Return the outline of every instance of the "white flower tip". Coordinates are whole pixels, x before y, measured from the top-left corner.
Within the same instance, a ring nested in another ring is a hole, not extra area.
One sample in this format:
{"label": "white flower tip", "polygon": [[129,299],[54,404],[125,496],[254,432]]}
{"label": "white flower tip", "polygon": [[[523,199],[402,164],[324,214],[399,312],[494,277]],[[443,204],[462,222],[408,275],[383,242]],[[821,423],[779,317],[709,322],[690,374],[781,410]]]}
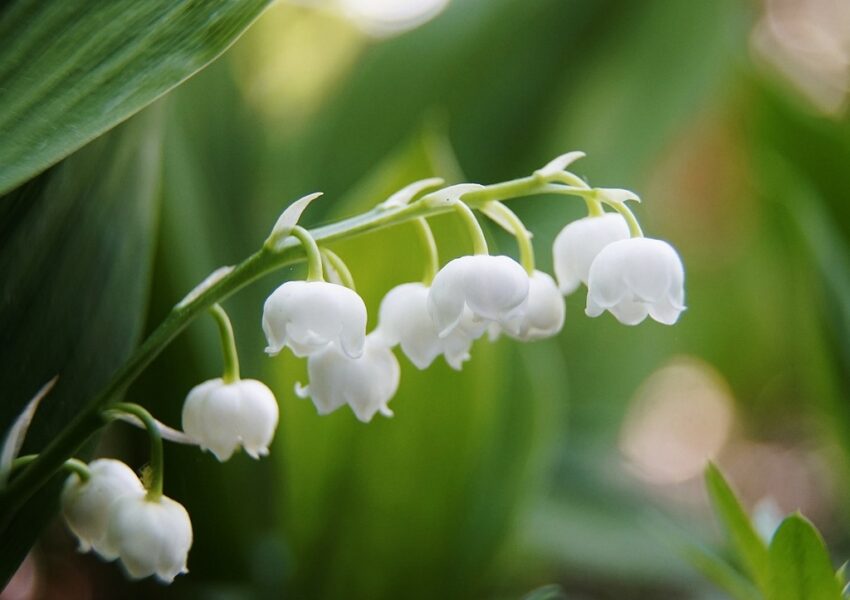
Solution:
{"label": "white flower tip", "polygon": [[428,206],[436,206],[452,204],[461,200],[463,195],[467,193],[484,189],[484,186],[479,184],[465,183],[451,186],[436,191],[426,195],[422,198]]}
{"label": "white flower tip", "polygon": [[279,240],[289,235],[300,219],[301,216],[312,201],[323,195],[323,192],[317,192],[305,196],[297,200],[288,206],[282,213],[278,219],[269,237],[270,240]]}
{"label": "white flower tip", "polygon": [[572,151],[561,155],[552,160],[534,173],[537,176],[547,178],[563,171],[572,163],[579,159],[583,158],[587,155],[581,151]]}
{"label": "white flower tip", "polygon": [[309,399],[310,395],[309,385],[303,385],[299,382],[296,382],[294,386],[294,392],[296,396],[302,399]]}
{"label": "white flower tip", "polygon": [[235,267],[232,266],[224,266],[215,270],[202,281],[185,296],[176,306],[178,309],[186,307],[221,280],[231,273]]}
{"label": "white flower tip", "polygon": [[265,352],[268,356],[273,357],[279,354],[282,348],[278,347],[267,346],[264,350]]}
{"label": "white flower tip", "polygon": [[387,406],[385,405],[379,408],[379,410],[380,414],[385,417],[390,418],[394,417],[394,412]]}
{"label": "white flower tip", "polygon": [[640,197],[635,193],[629,190],[616,188],[597,188],[596,190],[597,194],[607,201],[618,204],[623,204],[628,201],[634,201],[640,203],[641,201]]}
{"label": "white flower tip", "polygon": [[395,208],[402,208],[410,203],[415,198],[422,193],[427,191],[436,189],[444,185],[445,181],[441,178],[429,178],[414,182],[397,191],[386,200],[378,205],[378,209],[387,210]]}

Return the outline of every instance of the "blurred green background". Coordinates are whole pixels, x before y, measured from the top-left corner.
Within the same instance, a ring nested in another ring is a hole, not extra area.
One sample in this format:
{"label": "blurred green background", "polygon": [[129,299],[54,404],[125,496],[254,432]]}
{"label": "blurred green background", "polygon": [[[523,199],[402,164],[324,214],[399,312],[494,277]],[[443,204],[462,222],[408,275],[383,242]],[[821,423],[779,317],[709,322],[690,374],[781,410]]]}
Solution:
{"label": "blurred green background", "polygon": [[[73,553],[70,537],[58,522],[49,528],[31,557],[48,598],[62,586],[64,597],[311,598],[517,598],[551,582],[573,599],[703,599],[724,597],[688,566],[678,550],[684,538],[713,546],[719,540],[699,478],[708,457],[725,468],[749,507],[765,518],[799,509],[819,526],[839,563],[847,557],[850,441],[850,123],[846,111],[850,56],[850,16],[839,0],[746,2],[735,0],[453,0],[432,20],[406,31],[380,37],[329,5],[275,3],[221,59],[107,136],[129,147],[157,134],[162,170],[140,170],[138,185],[158,188],[156,207],[131,218],[147,223],[142,237],[155,253],[145,328],[150,331],[184,293],[217,267],[237,262],[258,247],[283,207],[306,192],[325,191],[304,217],[311,226],[364,211],[412,180],[437,175],[452,181],[495,182],[528,174],[558,154],[579,148],[589,154],[573,168],[594,185],[634,189],[644,200],[636,210],[648,235],[668,240],[681,252],[686,268],[687,311],[673,328],[648,322],[631,329],[609,317],[585,318],[583,291],[568,298],[566,327],[558,338],[532,344],[478,341],[462,373],[439,363],[420,373],[402,356],[402,384],[391,405],[397,416],[362,425],[345,409],[323,418],[291,389],[306,377],[304,360],[265,357],[260,321],[263,299],[282,281],[303,274],[296,268],[271,275],[224,303],[234,321],[244,376],[267,380],[281,401],[281,423],[269,459],[255,463],[241,453],[223,466],[195,449],[167,447],[166,493],[188,506],[196,533],[189,573],[167,588],[151,582],[127,584],[113,566]],[[128,396],[176,427],[187,390],[220,370],[220,352],[212,319],[199,319],[132,387]],[[373,321],[382,295],[394,285],[419,278],[424,256],[408,225],[332,246],[349,263]],[[583,216],[581,202],[538,196],[511,204],[533,232],[540,267],[551,271],[551,243],[566,221]],[[145,461],[145,437],[117,425],[102,438],[100,451]],[[433,221],[443,260],[469,251],[456,220],[442,216]],[[501,253],[516,254],[511,239],[490,227],[491,242]],[[66,160],[115,161],[87,148]]]}

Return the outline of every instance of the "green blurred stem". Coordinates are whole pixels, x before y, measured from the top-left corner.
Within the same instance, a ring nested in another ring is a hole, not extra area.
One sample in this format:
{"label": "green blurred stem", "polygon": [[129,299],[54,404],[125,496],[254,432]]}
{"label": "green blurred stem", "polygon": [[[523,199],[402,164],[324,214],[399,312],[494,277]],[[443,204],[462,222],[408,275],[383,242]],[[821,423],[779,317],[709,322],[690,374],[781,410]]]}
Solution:
{"label": "green blurred stem", "polygon": [[307,281],[324,281],[322,262],[322,257],[316,241],[309,231],[300,226],[295,226],[292,230],[291,235],[295,238],[303,245],[306,255],[308,263],[308,270]]}
{"label": "green blurred stem", "polygon": [[218,327],[222,350],[224,366],[223,375],[222,379],[224,383],[229,384],[240,380],[240,375],[239,362],[234,333],[231,322],[227,314],[220,304],[216,303],[208,309],[215,320]]}
{"label": "green blurred stem", "polygon": [[[87,440],[104,425],[101,413],[122,396],[128,387],[162,351],[196,318],[214,304],[222,301],[240,289],[275,270],[304,261],[308,256],[304,246],[294,235],[278,244],[268,244],[201,290],[175,305],[169,314],[115,373],[110,381],[43,450],[33,462],[24,468],[0,490],[0,532],[7,527],[18,509],[62,467],[67,459],[74,455]],[[408,205],[390,209],[379,208],[309,231],[310,237],[318,243],[330,243],[407,222],[422,217],[429,217],[455,210],[449,202],[436,206],[418,200]],[[489,201],[552,193],[578,195],[570,188],[550,183],[537,177],[528,177],[509,182],[496,184],[463,195],[463,199],[473,208]]]}
{"label": "green blurred stem", "polygon": [[151,479],[149,483],[146,498],[151,501],[157,501],[162,497],[164,474],[163,443],[158,423],[146,409],[137,404],[120,402],[112,405],[109,410],[104,411],[104,416],[110,420],[115,418],[115,413],[123,413],[133,415],[142,421],[148,434],[150,442],[150,459]]}
{"label": "green blurred stem", "polygon": [[482,228],[470,207],[464,202],[459,200],[451,203],[451,205],[464,222],[472,242],[473,246],[473,251],[475,255],[488,255],[489,253],[487,242]]}
{"label": "green blurred stem", "polygon": [[523,266],[529,275],[533,275],[535,270],[535,264],[534,251],[531,239],[531,235],[517,215],[503,203],[498,201],[493,201],[486,204],[482,207],[482,212],[490,217],[491,212],[495,220],[501,219],[510,225],[518,244],[520,261]]}
{"label": "green blurred stem", "polygon": [[[61,468],[71,472],[77,474],[81,482],[85,482],[89,480],[91,476],[90,468],[84,462],[74,458],[70,458],[65,461]],[[38,454],[31,454],[18,457],[12,461],[11,471],[29,464],[33,462],[38,458]]]}
{"label": "green blurred stem", "polygon": [[432,231],[425,218],[418,218],[413,221],[427,255],[425,271],[422,281],[426,286],[430,286],[439,269],[439,257],[437,245]]}
{"label": "green blurred stem", "polygon": [[325,260],[327,265],[335,271],[339,276],[344,286],[352,290],[356,290],[354,280],[350,270],[341,257],[329,249],[325,248],[321,248],[322,255]]}

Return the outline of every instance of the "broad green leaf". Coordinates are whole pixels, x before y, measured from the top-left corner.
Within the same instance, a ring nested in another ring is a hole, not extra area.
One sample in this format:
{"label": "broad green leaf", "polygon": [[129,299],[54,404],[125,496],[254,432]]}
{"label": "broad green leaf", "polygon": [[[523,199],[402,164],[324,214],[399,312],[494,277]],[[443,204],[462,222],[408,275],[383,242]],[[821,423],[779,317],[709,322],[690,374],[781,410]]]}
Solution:
{"label": "broad green leaf", "polygon": [[[3,389],[3,401],[0,405],[0,430],[6,431],[40,387],[58,374],[56,386],[43,400],[26,435],[22,453],[39,452],[104,384],[126,358],[138,341],[147,299],[149,274],[154,246],[160,155],[160,111],[153,107],[0,200],[0,379]],[[37,494],[15,515],[0,514],[0,587],[13,572],[55,509],[57,481]]]}
{"label": "broad green leaf", "polygon": [[13,0],[0,9],[0,134],[0,193],[6,192],[40,172],[136,112],[213,60],[228,47],[261,12],[270,0],[152,0],[68,1]]}
{"label": "broad green leaf", "polygon": [[801,515],[795,514],[785,519],[774,536],[769,549],[770,573],[770,585],[766,600],[841,600],[841,589],[823,540],[813,525]]}
{"label": "broad green leaf", "polygon": [[725,527],[734,548],[747,571],[757,585],[762,591],[766,590],[769,578],[768,551],[765,543],[755,530],[748,516],[722,474],[714,464],[709,464],[705,473],[706,485],[716,513]]}

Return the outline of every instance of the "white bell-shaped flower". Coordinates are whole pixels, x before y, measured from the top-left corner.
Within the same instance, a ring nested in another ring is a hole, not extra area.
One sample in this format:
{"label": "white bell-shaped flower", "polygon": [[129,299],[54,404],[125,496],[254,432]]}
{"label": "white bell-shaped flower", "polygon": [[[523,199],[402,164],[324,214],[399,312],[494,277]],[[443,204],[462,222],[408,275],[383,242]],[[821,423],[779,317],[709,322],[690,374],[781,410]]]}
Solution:
{"label": "white bell-shaped flower", "polygon": [[590,216],[571,222],[562,229],[556,238],[553,247],[554,271],[561,291],[565,296],[575,291],[581,283],[587,284],[590,267],[597,254],[606,246],[615,241],[628,239],[630,235],[628,226],[624,218],[617,213],[607,213],[600,216]]}
{"label": "white bell-shaped flower", "polygon": [[187,556],[193,540],[192,526],[188,513],[181,504],[164,496],[154,500],[143,495],[122,497],[112,507],[107,526],[103,556],[109,560],[120,559],[130,578],[139,579],[153,575],[165,583],[170,583],[176,576],[187,572]]}
{"label": "white bell-shaped flower", "polygon": [[378,411],[385,416],[393,416],[387,405],[398,389],[400,374],[399,364],[394,354],[379,334],[373,333],[367,336],[363,354],[358,358],[350,358],[333,343],[324,350],[311,356],[308,360],[309,385],[304,387],[296,384],[295,393],[302,398],[310,397],[320,415],[329,414],[347,403],[358,419],[363,422],[369,422]]}
{"label": "white bell-shaped flower", "polygon": [[238,380],[229,384],[218,378],[197,385],[189,393],[183,406],[182,417],[183,430],[198,442],[202,449],[208,449],[222,462],[228,460],[241,445],[249,456],[256,459],[267,454],[278,423],[279,413],[278,406],[272,391],[260,381],[249,379]]}
{"label": "white bell-shaped flower", "polygon": [[347,356],[357,358],[363,351],[367,314],[365,305],[357,292],[340,285],[319,281],[292,281],[283,284],[274,291],[264,303],[263,328],[268,341],[267,354],[276,355],[287,345],[298,358],[308,356],[325,348],[332,343],[338,345]]}
{"label": "white bell-shaped flower", "polygon": [[523,310],[516,324],[516,333],[504,330],[509,336],[522,341],[532,341],[554,336],[562,329],[565,318],[565,307],[564,298],[554,280],[546,273],[536,270],[529,278],[529,289],[528,298]]}
{"label": "white bell-shaped flower", "polygon": [[83,482],[77,474],[70,475],[66,481],[61,496],[61,509],[67,525],[78,539],[80,552],[86,552],[92,549],[101,553],[111,508],[116,501],[127,496],[140,497],[145,494],[144,486],[132,469],[123,462],[112,459],[96,459],[88,465],[91,477]]}
{"label": "white bell-shaped flower", "polygon": [[596,258],[590,268],[586,312],[591,317],[598,316],[608,309],[622,324],[633,325],[642,322],[648,315],[658,322],[670,325],[676,322],[680,314],[684,309],[684,269],[678,253],[665,241],[640,237],[615,242],[605,247]]}
{"label": "white bell-shaped flower", "polygon": [[482,332],[491,321],[497,323],[507,331],[518,333],[517,322],[528,296],[529,278],[520,264],[506,256],[475,255],[460,257],[449,262],[436,274],[430,289],[428,299],[428,308],[440,337],[446,337],[459,327],[470,337],[467,325],[470,312],[473,322],[483,322]]}
{"label": "white bell-shaped flower", "polygon": [[458,327],[443,338],[439,337],[437,327],[428,310],[428,302],[429,286],[417,282],[401,284],[388,292],[380,304],[379,323],[377,331],[389,347],[400,345],[402,350],[415,366],[420,369],[426,369],[441,353],[452,368],[460,370],[463,362],[469,359],[469,350],[474,338],[479,337],[469,328]]}

